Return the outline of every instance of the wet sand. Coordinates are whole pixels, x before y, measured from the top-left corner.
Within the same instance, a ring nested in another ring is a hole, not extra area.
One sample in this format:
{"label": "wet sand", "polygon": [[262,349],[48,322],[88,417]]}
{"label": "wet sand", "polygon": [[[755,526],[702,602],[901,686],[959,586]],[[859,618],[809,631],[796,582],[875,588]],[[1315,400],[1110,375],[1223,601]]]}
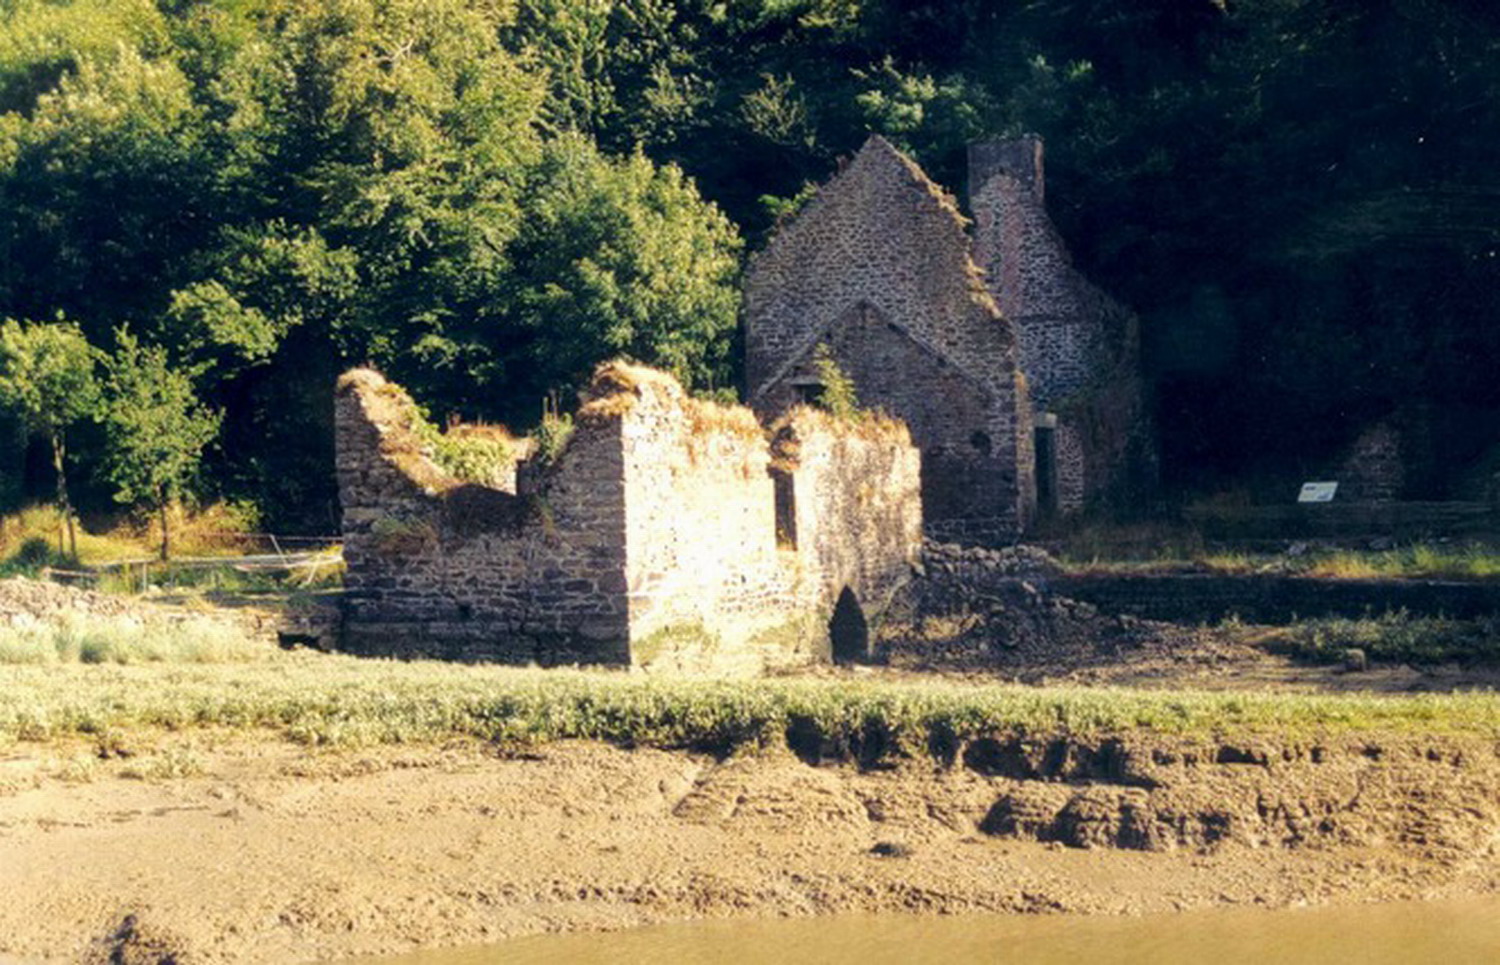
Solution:
{"label": "wet sand", "polygon": [[[513,936],[702,919],[872,913],[944,914],[978,912],[1137,914],[1224,905],[1267,906],[1500,895],[1500,785],[1493,743],[1390,746],[1376,758],[1350,744],[1319,764],[1206,763],[1197,772],[1166,764],[1155,790],[1096,782],[1020,781],[982,766],[915,761],[865,772],[847,764],[810,766],[785,751],[722,761],[691,754],[561,742],[517,758],[479,744],[323,752],[253,735],[198,733],[128,739],[102,761],[93,745],[12,745],[0,758],[0,961],[94,960],[208,962],[298,962],[486,943]],[[1069,843],[1049,839],[1026,821],[1027,809],[1086,790]],[[1209,837],[1163,815],[1213,812],[1233,800],[1234,831]],[[1145,802],[1160,821],[1139,841],[1115,834]],[[1010,825],[993,817],[1007,799],[1013,804]]]}

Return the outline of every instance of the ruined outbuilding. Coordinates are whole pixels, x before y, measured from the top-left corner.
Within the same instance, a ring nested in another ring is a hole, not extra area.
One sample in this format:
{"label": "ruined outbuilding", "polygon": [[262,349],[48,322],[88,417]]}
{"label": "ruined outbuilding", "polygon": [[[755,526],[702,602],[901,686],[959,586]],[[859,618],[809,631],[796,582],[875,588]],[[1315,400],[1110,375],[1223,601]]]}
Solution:
{"label": "ruined outbuilding", "polygon": [[820,387],[815,360],[821,344],[854,384],[861,401],[905,420],[923,457],[923,500],[927,531],[935,537],[979,544],[1012,541],[1028,527],[1037,514],[1068,513],[1134,496],[1155,474],[1150,431],[1139,374],[1139,338],[1136,318],[1078,274],[1045,209],[1041,142],[1035,138],[973,145],[970,156],[974,236],[954,202],[909,159],[877,135],[773,239],[751,264],[745,291],[746,374],[750,405],[767,418],[817,396]]}
{"label": "ruined outbuilding", "polygon": [[969,149],[969,198],[974,220],[974,257],[999,308],[1014,329],[1034,411],[1037,490],[1040,512],[1068,514],[1088,508],[1132,502],[1153,485],[1156,474],[1154,439],[1141,376],[1139,319],[1077,271],[1068,250],[1045,209],[1044,142],[1031,135],[1016,139],[974,143]]}
{"label": "ruined outbuilding", "polygon": [[518,465],[513,488],[462,482],[437,467],[416,428],[417,411],[405,392],[369,369],[354,370],[340,379],[336,399],[337,462],[347,566],[343,646],[355,652],[545,664],[596,663],[735,673],[867,654],[867,623],[909,575],[921,548],[919,458],[902,423],[873,417],[852,422],[799,406],[765,429],[748,409],[692,400],[670,375],[614,362],[597,371],[576,415],[576,427],[559,452],[531,454]]}
{"label": "ruined outbuilding", "polygon": [[862,404],[882,408],[905,421],[923,457],[923,509],[929,533],[943,537],[983,540],[1012,539],[1027,526],[1034,502],[1031,414],[1014,331],[997,308],[971,256],[970,240],[955,202],[888,142],[876,135],[776,236],[751,264],[745,291],[746,375],[750,405],[767,418],[816,397],[819,387],[815,356],[821,344],[855,384]]}

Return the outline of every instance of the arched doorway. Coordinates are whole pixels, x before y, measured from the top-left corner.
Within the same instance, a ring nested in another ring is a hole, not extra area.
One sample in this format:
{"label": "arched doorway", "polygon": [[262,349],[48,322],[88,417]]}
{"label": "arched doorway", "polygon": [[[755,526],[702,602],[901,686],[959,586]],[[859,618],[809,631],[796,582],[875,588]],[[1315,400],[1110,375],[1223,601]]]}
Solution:
{"label": "arched doorway", "polygon": [[829,626],[832,656],[835,663],[846,663],[866,660],[869,656],[869,630],[866,618],[855,594],[846,586],[839,595]]}

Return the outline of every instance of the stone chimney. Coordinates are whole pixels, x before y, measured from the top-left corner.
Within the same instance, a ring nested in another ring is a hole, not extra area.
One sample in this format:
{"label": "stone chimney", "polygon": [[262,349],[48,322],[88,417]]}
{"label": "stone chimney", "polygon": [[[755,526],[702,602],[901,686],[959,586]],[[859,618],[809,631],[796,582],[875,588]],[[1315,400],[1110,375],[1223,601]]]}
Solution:
{"label": "stone chimney", "polygon": [[968,149],[969,192],[971,200],[982,186],[997,174],[1006,173],[1031,188],[1039,202],[1044,202],[1044,145],[1039,135],[1026,134],[1014,139],[998,139],[972,142]]}

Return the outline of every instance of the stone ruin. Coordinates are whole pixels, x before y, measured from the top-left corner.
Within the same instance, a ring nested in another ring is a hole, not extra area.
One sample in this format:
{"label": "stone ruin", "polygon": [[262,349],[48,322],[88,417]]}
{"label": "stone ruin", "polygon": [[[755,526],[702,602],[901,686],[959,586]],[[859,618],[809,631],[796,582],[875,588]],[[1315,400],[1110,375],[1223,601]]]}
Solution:
{"label": "stone ruin", "polygon": [[1038,514],[1070,513],[1123,501],[1155,478],[1152,439],[1139,372],[1139,336],[1136,318],[1080,276],[1044,209],[1041,141],[1035,138],[972,145],[970,156],[972,239],[954,201],[887,141],[875,135],[751,263],[745,291],[746,374],[751,406],[768,418],[818,394],[815,355],[821,345],[853,380],[862,403],[880,407],[905,421],[922,453],[924,514],[929,535],[973,544],[1014,541]]}
{"label": "stone ruin", "polygon": [[670,375],[618,362],[601,366],[584,394],[574,430],[559,453],[530,453],[518,464],[513,487],[466,483],[440,470],[416,431],[416,406],[405,392],[368,368],[350,371],[339,382],[336,398],[337,469],[347,564],[343,648],[359,653],[544,664],[594,663],[724,674],[868,655],[868,619],[883,608],[919,560],[922,535],[919,458],[904,424],[878,416],[850,422],[808,407],[792,407],[767,428],[748,410],[692,399]]}
{"label": "stone ruin", "polygon": [[974,222],[974,256],[1001,311],[1014,328],[1034,410],[1037,491],[1040,512],[1066,515],[1090,508],[1130,503],[1154,486],[1156,475],[1154,434],[1141,375],[1139,318],[1077,272],[1067,248],[1045,209],[1044,142],[1031,135],[1016,139],[973,143],[969,151],[969,193]]}
{"label": "stone ruin", "polygon": [[929,532],[947,538],[1002,540],[1016,536],[1028,523],[1034,502],[1030,414],[1014,330],[1000,314],[971,256],[965,223],[954,202],[910,160],[877,135],[753,260],[745,289],[746,376],[751,407],[768,418],[815,397],[820,389],[814,355],[822,344],[855,384],[861,404],[880,407],[905,421],[923,457],[923,510]]}

